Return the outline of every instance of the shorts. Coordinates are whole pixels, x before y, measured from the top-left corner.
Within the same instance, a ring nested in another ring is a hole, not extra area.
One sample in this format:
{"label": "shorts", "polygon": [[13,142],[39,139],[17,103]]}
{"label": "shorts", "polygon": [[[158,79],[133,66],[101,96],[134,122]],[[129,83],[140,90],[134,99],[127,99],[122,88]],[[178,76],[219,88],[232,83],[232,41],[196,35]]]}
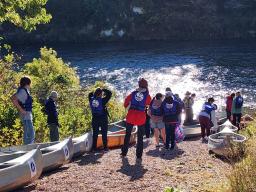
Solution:
{"label": "shorts", "polygon": [[163,121],[155,122],[154,123],[151,119],[150,124],[150,125],[152,129],[158,128],[159,129],[165,128],[165,125]]}

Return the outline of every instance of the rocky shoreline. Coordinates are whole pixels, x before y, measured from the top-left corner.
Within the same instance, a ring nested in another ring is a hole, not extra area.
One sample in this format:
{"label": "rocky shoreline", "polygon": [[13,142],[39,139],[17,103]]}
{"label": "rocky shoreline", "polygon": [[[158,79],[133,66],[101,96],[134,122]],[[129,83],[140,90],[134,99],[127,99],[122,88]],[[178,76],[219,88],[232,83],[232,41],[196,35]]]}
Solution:
{"label": "rocky shoreline", "polygon": [[127,158],[122,159],[120,156],[120,149],[114,149],[105,154],[101,153],[90,153],[83,156],[64,166],[60,169],[44,175],[34,183],[18,191],[103,191],[120,191],[124,192],[137,191],[162,191],[166,186],[178,188],[183,191],[208,191],[224,181],[228,172],[232,168],[228,163],[209,154],[207,149],[207,145],[201,143],[200,138],[196,139],[188,140],[178,144],[175,150],[166,152],[164,149],[156,149],[152,141],[144,140],[144,154],[142,163],[136,163],[135,156],[135,148],[133,145],[130,149]]}

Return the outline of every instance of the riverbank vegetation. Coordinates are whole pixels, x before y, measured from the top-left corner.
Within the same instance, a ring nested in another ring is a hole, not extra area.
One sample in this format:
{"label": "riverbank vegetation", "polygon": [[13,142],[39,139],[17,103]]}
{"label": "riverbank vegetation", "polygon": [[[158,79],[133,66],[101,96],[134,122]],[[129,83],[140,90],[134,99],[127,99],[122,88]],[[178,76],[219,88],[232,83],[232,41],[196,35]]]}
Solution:
{"label": "riverbank vegetation", "polygon": [[241,134],[245,135],[248,139],[245,145],[245,146],[244,150],[239,159],[241,160],[235,162],[233,165],[231,172],[227,173],[222,173],[227,175],[227,179],[225,182],[218,186],[214,187],[214,190],[210,190],[210,191],[225,192],[250,192],[255,191],[256,181],[256,173],[255,169],[256,165],[256,121],[255,121],[251,123],[251,124],[247,126],[247,128],[242,131],[241,130]]}
{"label": "riverbank vegetation", "polygon": [[[61,59],[53,49],[43,48],[40,51],[40,58],[35,58],[30,62],[26,64],[23,68],[19,68],[18,62],[19,58],[15,53],[11,52],[10,46],[1,42],[0,43],[0,97],[0,146],[17,145],[22,144],[22,137],[23,131],[17,110],[13,106],[10,99],[17,89],[20,77],[27,75],[32,79],[32,88],[31,93],[34,98],[33,111],[33,119],[36,135],[36,142],[43,142],[48,141],[49,131],[46,122],[46,116],[43,111],[44,103],[52,89],[56,91],[61,95],[58,103],[59,107],[60,134],[61,138],[72,136],[80,135],[89,130],[91,115],[87,97],[89,92],[94,90],[97,86],[106,86],[101,81],[89,87],[81,87],[79,78],[75,69],[71,67]],[[51,20],[52,16],[46,11],[45,6],[48,0],[32,0],[30,1],[4,1],[0,3],[0,25],[7,23],[11,24],[28,32],[35,30],[39,24],[46,24]],[[123,118],[124,110],[122,106],[117,101],[114,93],[114,98],[109,102],[110,121],[114,121]]]}
{"label": "riverbank vegetation", "polygon": [[[0,146],[17,145],[21,144],[22,138],[22,126],[16,109],[11,105],[10,96],[15,93],[20,77],[27,75],[32,79],[32,87],[31,92],[34,99],[33,113],[36,136],[36,142],[44,142],[48,141],[49,130],[47,129],[46,116],[43,111],[44,103],[51,91],[54,90],[60,94],[60,98],[58,104],[59,111],[60,131],[61,138],[80,135],[90,130],[91,114],[88,99],[89,92],[94,90],[97,86],[106,87],[103,82],[96,82],[96,84],[88,87],[81,87],[80,84],[79,78],[75,69],[71,67],[61,59],[53,49],[41,48],[40,53],[40,58],[36,58],[31,62],[27,63],[23,68],[18,71],[14,69],[13,62],[1,61],[1,76],[0,89],[1,93],[0,110],[0,122],[1,126],[0,133]],[[124,109],[114,94],[108,106],[110,114],[110,121],[115,121],[124,118]]]}

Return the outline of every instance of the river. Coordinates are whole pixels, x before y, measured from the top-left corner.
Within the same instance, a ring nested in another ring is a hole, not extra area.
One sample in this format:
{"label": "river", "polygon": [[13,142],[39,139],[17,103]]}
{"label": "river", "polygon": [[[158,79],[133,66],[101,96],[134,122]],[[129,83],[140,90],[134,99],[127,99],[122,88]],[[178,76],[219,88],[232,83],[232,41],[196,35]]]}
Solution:
{"label": "river", "polygon": [[[143,77],[148,80],[150,92],[152,96],[158,92],[164,93],[165,87],[170,87],[174,93],[178,93],[183,99],[185,91],[189,91],[197,94],[194,110],[199,113],[202,104],[209,96],[213,96],[219,106],[225,105],[225,94],[237,91],[241,91],[245,99],[245,105],[248,107],[255,107],[256,93],[256,42],[234,41],[210,42],[185,42],[179,43],[175,42],[161,42],[153,41],[151,42],[121,43],[108,43],[102,44],[72,45],[52,46],[66,62],[70,62],[72,66],[77,67],[82,82],[86,85],[93,83],[97,80],[106,81],[108,85],[115,89],[121,99],[131,91],[136,88],[138,78]],[[26,48],[18,48],[18,52],[24,55],[23,60],[28,60],[35,56],[39,56],[34,47],[28,47]],[[221,106],[218,110],[223,110]]]}

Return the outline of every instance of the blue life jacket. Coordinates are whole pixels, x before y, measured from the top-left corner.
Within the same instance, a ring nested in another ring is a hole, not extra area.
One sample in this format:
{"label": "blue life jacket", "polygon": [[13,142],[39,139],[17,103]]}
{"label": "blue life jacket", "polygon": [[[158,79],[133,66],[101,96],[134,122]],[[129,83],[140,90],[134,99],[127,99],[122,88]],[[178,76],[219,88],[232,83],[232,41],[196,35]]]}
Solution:
{"label": "blue life jacket", "polygon": [[164,114],[165,116],[176,115],[177,113],[177,108],[179,104],[178,102],[174,100],[172,104],[165,103],[167,102],[165,101],[163,102],[163,106]]}
{"label": "blue life jacket", "polygon": [[19,101],[18,102],[19,104],[25,111],[32,112],[33,103],[33,99],[32,97],[26,88],[19,87],[17,92],[18,92],[23,89],[25,90],[27,94],[27,98],[25,102],[26,103],[23,103]]}
{"label": "blue life jacket", "polygon": [[153,104],[154,100],[153,100],[150,105],[150,111],[152,115],[157,116],[162,116],[163,114],[161,107],[160,105],[159,107],[153,106]]}
{"label": "blue life jacket", "polygon": [[102,115],[104,114],[104,110],[102,102],[102,98],[100,97],[93,97],[95,96],[91,97],[90,102],[90,107],[93,115],[94,114],[98,115]]}
{"label": "blue life jacket", "polygon": [[235,107],[237,108],[241,108],[243,105],[243,98],[240,96],[239,96],[235,98]]}
{"label": "blue life jacket", "polygon": [[144,113],[146,105],[146,100],[149,93],[147,92],[149,91],[143,92],[135,91],[133,92],[132,93],[132,97],[131,102],[130,109],[141,111],[143,111]]}
{"label": "blue life jacket", "polygon": [[215,110],[215,109],[210,103],[206,102],[205,102],[202,108],[202,112],[206,112],[207,114],[211,115],[211,111]]}

